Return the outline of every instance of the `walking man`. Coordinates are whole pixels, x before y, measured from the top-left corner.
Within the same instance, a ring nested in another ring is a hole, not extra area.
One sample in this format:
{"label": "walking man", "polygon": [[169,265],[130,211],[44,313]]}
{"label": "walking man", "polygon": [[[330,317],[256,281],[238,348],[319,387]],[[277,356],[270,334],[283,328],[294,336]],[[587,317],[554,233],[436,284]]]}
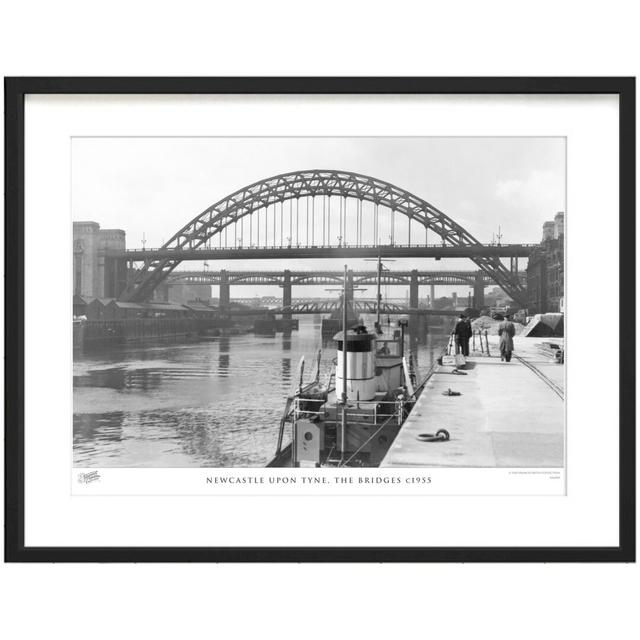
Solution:
{"label": "walking man", "polygon": [[506,315],[504,320],[498,325],[498,334],[500,337],[499,347],[502,361],[510,362],[513,350],[514,350],[513,337],[515,334],[515,327],[510,319],[511,315]]}

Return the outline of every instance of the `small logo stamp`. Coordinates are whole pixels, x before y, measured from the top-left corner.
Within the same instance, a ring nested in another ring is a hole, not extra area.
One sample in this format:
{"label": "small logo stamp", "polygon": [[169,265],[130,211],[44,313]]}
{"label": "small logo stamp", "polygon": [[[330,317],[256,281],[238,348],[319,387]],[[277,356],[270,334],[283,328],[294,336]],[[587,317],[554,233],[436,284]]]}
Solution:
{"label": "small logo stamp", "polygon": [[78,482],[82,484],[88,484],[97,481],[99,481],[101,477],[98,471],[90,471],[92,472],[78,473]]}

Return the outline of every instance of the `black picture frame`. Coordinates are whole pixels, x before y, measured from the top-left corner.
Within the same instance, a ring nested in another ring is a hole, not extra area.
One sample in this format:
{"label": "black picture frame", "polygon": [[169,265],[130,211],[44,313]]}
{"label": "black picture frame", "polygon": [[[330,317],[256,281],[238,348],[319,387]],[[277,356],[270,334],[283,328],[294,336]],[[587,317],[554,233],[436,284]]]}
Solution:
{"label": "black picture frame", "polygon": [[621,305],[635,309],[635,78],[623,77],[324,77],[26,77],[5,79],[5,487],[5,561],[14,562],[635,562],[635,334],[627,328],[628,316],[620,306],[620,336],[624,335],[624,349],[620,348],[619,497],[619,545],[610,547],[241,547],[26,547],[24,537],[25,504],[24,499],[24,269],[25,249],[24,218],[24,103],[27,94],[524,94],[615,94],[619,97],[620,279]]}

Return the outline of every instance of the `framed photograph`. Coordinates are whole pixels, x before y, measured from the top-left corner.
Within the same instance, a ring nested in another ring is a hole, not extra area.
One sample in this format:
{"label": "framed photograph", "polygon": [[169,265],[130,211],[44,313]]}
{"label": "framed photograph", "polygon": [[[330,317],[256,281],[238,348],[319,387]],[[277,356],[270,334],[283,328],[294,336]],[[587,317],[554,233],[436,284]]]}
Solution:
{"label": "framed photograph", "polygon": [[628,324],[635,305],[635,80],[631,78],[9,78],[5,79],[6,371],[6,556],[7,561],[552,562],[635,560],[635,334]]}

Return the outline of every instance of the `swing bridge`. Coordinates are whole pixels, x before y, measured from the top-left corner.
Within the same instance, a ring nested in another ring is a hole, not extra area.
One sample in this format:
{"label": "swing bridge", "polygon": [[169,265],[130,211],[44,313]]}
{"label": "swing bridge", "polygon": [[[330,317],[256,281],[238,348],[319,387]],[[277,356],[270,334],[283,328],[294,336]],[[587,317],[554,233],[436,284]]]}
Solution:
{"label": "swing bridge", "polygon": [[[340,312],[343,308],[341,299],[302,298],[292,300],[291,304],[271,307],[267,308],[270,314],[282,316],[286,319],[291,319],[293,315],[320,315]],[[388,316],[406,315],[423,317],[432,316],[458,316],[460,311],[452,309],[409,308],[404,301],[385,300],[380,303],[379,311],[381,315]],[[221,309],[222,313],[229,316],[265,315],[265,309],[247,306],[255,301],[248,299],[235,299],[231,301],[240,305],[247,305],[242,307],[232,304]],[[379,310],[375,299],[355,299],[350,302],[354,312],[358,315],[376,315]],[[274,297],[260,299],[260,305],[279,304],[279,300]]]}

